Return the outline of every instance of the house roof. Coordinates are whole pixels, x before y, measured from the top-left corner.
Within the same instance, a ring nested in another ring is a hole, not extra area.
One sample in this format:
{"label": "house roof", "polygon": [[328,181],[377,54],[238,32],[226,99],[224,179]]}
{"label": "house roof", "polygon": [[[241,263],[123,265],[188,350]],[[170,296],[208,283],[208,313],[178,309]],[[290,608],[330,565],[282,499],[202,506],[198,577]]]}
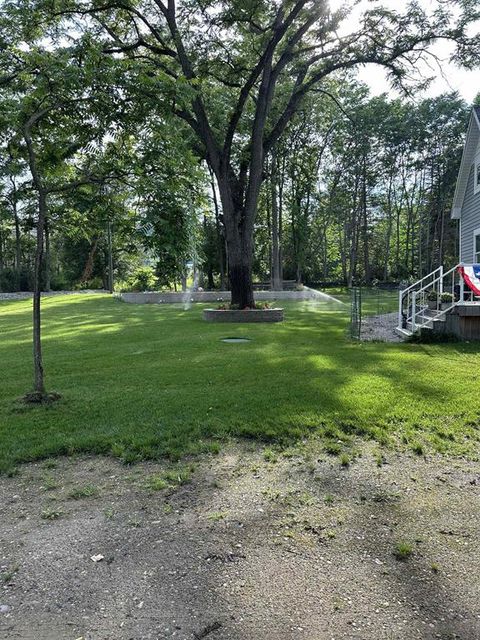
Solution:
{"label": "house roof", "polygon": [[474,159],[480,140],[480,106],[474,106],[472,110],[464,148],[458,177],[451,214],[452,218],[457,219],[461,217],[461,211],[469,177],[472,163]]}

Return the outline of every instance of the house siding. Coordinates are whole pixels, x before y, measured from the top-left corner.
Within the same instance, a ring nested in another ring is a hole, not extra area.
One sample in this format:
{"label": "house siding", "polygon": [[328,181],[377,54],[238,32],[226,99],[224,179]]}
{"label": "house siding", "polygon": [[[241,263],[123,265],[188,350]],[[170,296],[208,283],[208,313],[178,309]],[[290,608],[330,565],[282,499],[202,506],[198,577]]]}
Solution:
{"label": "house siding", "polygon": [[460,232],[460,261],[468,264],[474,262],[473,236],[474,230],[480,228],[480,192],[474,195],[474,168],[472,164],[470,172],[464,200],[462,206]]}

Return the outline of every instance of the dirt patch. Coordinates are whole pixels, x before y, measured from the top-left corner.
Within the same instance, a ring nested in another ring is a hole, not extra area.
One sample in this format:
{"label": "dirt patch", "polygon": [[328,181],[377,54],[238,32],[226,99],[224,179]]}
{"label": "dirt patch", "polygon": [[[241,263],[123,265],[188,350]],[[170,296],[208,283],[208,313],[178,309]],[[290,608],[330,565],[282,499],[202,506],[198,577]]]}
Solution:
{"label": "dirt patch", "polygon": [[241,448],[201,461],[192,474],[153,463],[128,468],[111,459],[91,458],[63,459],[56,463],[25,465],[17,477],[0,479],[0,638],[4,639],[93,640],[199,639],[218,640],[286,640],[301,638],[310,640],[451,639],[473,640],[480,638],[480,551],[480,474],[478,463],[440,458],[422,458],[390,453],[382,467],[372,449],[346,469],[337,460],[314,452],[265,462],[261,454]]}

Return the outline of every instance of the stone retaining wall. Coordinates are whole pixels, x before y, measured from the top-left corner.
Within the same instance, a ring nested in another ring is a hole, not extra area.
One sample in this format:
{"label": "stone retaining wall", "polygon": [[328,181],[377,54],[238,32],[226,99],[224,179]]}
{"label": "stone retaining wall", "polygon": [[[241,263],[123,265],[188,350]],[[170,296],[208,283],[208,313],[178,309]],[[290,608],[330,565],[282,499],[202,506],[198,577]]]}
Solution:
{"label": "stone retaining wall", "polygon": [[[212,302],[229,302],[231,299],[231,291],[196,291],[194,292],[154,292],[132,293],[123,293],[119,294],[119,298],[124,302],[134,304],[160,304],[165,303]],[[256,291],[254,295],[255,299],[259,301],[282,300],[306,300],[315,299],[327,301],[339,302],[339,301],[325,293],[305,287],[300,291]]]}
{"label": "stone retaining wall", "polygon": [[[106,290],[94,289],[84,289],[80,290],[65,290],[44,292],[40,293],[42,297],[51,297],[58,296],[73,295],[110,294],[110,292]],[[33,292],[27,292],[0,292],[0,302],[5,300],[10,301],[24,300],[33,298]]]}

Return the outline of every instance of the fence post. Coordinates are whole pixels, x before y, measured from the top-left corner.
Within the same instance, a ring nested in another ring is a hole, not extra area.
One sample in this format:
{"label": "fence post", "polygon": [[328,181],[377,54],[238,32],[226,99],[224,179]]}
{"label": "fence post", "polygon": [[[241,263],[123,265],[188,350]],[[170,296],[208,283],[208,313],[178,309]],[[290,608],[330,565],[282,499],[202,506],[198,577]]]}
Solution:
{"label": "fence post", "polygon": [[412,315],[411,319],[412,323],[412,333],[414,333],[416,328],[416,291],[412,291]]}
{"label": "fence post", "polygon": [[443,285],[444,269],[442,264],[440,267],[440,273],[439,288],[439,292],[440,296],[442,295],[444,291],[443,289]]}
{"label": "fence post", "polygon": [[362,289],[363,288],[359,287],[359,312],[358,319],[359,323],[358,334],[358,338],[360,341],[361,337],[362,315]]}
{"label": "fence post", "polygon": [[350,291],[351,295],[351,314],[350,331],[352,339],[360,339],[361,335],[361,319],[362,313],[361,308],[362,302],[361,293],[361,289],[358,287],[352,287]]}
{"label": "fence post", "polygon": [[398,329],[401,329],[403,326],[403,291],[399,289],[399,296],[398,317]]}

